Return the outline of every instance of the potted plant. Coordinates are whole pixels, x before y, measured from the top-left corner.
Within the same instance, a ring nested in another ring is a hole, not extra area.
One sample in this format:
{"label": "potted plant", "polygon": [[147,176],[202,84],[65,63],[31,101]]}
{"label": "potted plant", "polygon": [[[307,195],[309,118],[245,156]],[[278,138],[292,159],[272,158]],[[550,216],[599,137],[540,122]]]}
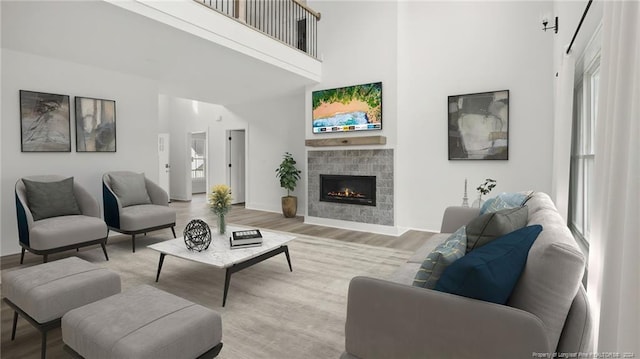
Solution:
{"label": "potted plant", "polygon": [[225,216],[231,208],[231,203],[232,199],[230,187],[225,184],[219,184],[212,187],[209,196],[209,205],[212,211],[217,215],[218,225],[218,230],[220,234],[224,234],[226,231],[226,225]]}
{"label": "potted plant", "polygon": [[301,171],[296,168],[296,162],[290,153],[286,152],[283,157],[283,159],[276,171],[276,177],[279,178],[280,184],[281,187],[287,190],[287,195],[281,198],[283,215],[287,218],[295,217],[297,212],[297,197],[289,195],[291,191],[294,191],[300,176]]}
{"label": "potted plant", "polygon": [[488,178],[487,178],[484,183],[477,187],[477,190],[479,194],[478,199],[474,202],[473,207],[475,207],[480,208],[482,205],[484,201],[482,199],[482,195],[486,195],[490,193],[492,189],[496,186],[497,182],[498,181]]}

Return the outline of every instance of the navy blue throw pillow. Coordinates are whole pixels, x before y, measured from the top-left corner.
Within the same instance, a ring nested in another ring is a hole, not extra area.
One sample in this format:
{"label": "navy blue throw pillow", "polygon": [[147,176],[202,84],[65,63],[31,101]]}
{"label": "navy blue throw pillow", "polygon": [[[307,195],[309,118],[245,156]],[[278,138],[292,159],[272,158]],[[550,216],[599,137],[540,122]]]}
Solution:
{"label": "navy blue throw pillow", "polygon": [[440,291],[499,304],[506,304],[525,266],[529,250],[542,229],[542,225],[534,225],[519,229],[496,239],[489,243],[468,253],[464,256],[447,267],[438,281],[434,289]]}

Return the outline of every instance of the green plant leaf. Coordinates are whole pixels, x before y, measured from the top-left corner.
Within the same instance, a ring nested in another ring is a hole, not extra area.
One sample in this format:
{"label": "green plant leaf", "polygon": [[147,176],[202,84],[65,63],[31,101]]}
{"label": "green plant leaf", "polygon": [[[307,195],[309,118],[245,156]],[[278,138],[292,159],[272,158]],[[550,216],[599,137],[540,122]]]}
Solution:
{"label": "green plant leaf", "polygon": [[290,196],[290,191],[294,191],[300,176],[301,171],[296,168],[296,162],[290,153],[286,152],[283,157],[282,161],[278,168],[275,170],[277,179],[278,177],[281,187],[287,190],[287,196]]}

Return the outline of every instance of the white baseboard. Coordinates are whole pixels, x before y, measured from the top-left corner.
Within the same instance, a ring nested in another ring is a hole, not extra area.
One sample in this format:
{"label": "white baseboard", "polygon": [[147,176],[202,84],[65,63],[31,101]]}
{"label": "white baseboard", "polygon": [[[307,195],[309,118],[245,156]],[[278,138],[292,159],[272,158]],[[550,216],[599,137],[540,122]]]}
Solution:
{"label": "white baseboard", "polygon": [[408,229],[394,226],[389,226],[356,222],[338,220],[316,217],[307,216],[305,219],[306,224],[320,225],[324,226],[358,231],[362,231],[394,236],[400,236],[405,233]]}

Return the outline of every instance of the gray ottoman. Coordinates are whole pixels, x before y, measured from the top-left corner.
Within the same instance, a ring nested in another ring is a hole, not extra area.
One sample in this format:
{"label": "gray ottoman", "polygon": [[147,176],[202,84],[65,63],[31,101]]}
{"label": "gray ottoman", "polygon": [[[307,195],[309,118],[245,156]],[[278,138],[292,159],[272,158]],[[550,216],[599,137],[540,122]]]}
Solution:
{"label": "gray ottoman", "polygon": [[62,334],[65,350],[77,358],[147,358],[151,359],[162,358],[176,359],[181,358],[211,358],[217,355],[222,347],[221,339],[222,335],[221,317],[218,313],[184,299],[147,285],[143,285],[70,311],[62,318]]}
{"label": "gray ottoman", "polygon": [[77,257],[71,257],[65,259],[16,270],[4,274],[2,280],[2,287],[5,302],[14,309],[14,315],[11,340],[15,339],[18,313],[42,333],[42,340],[41,357],[45,359],[46,351],[46,337],[47,331],[60,326],[61,317],[70,310],[77,308],[89,303],[120,293],[121,285],[119,275],[109,270],[99,267]]}

